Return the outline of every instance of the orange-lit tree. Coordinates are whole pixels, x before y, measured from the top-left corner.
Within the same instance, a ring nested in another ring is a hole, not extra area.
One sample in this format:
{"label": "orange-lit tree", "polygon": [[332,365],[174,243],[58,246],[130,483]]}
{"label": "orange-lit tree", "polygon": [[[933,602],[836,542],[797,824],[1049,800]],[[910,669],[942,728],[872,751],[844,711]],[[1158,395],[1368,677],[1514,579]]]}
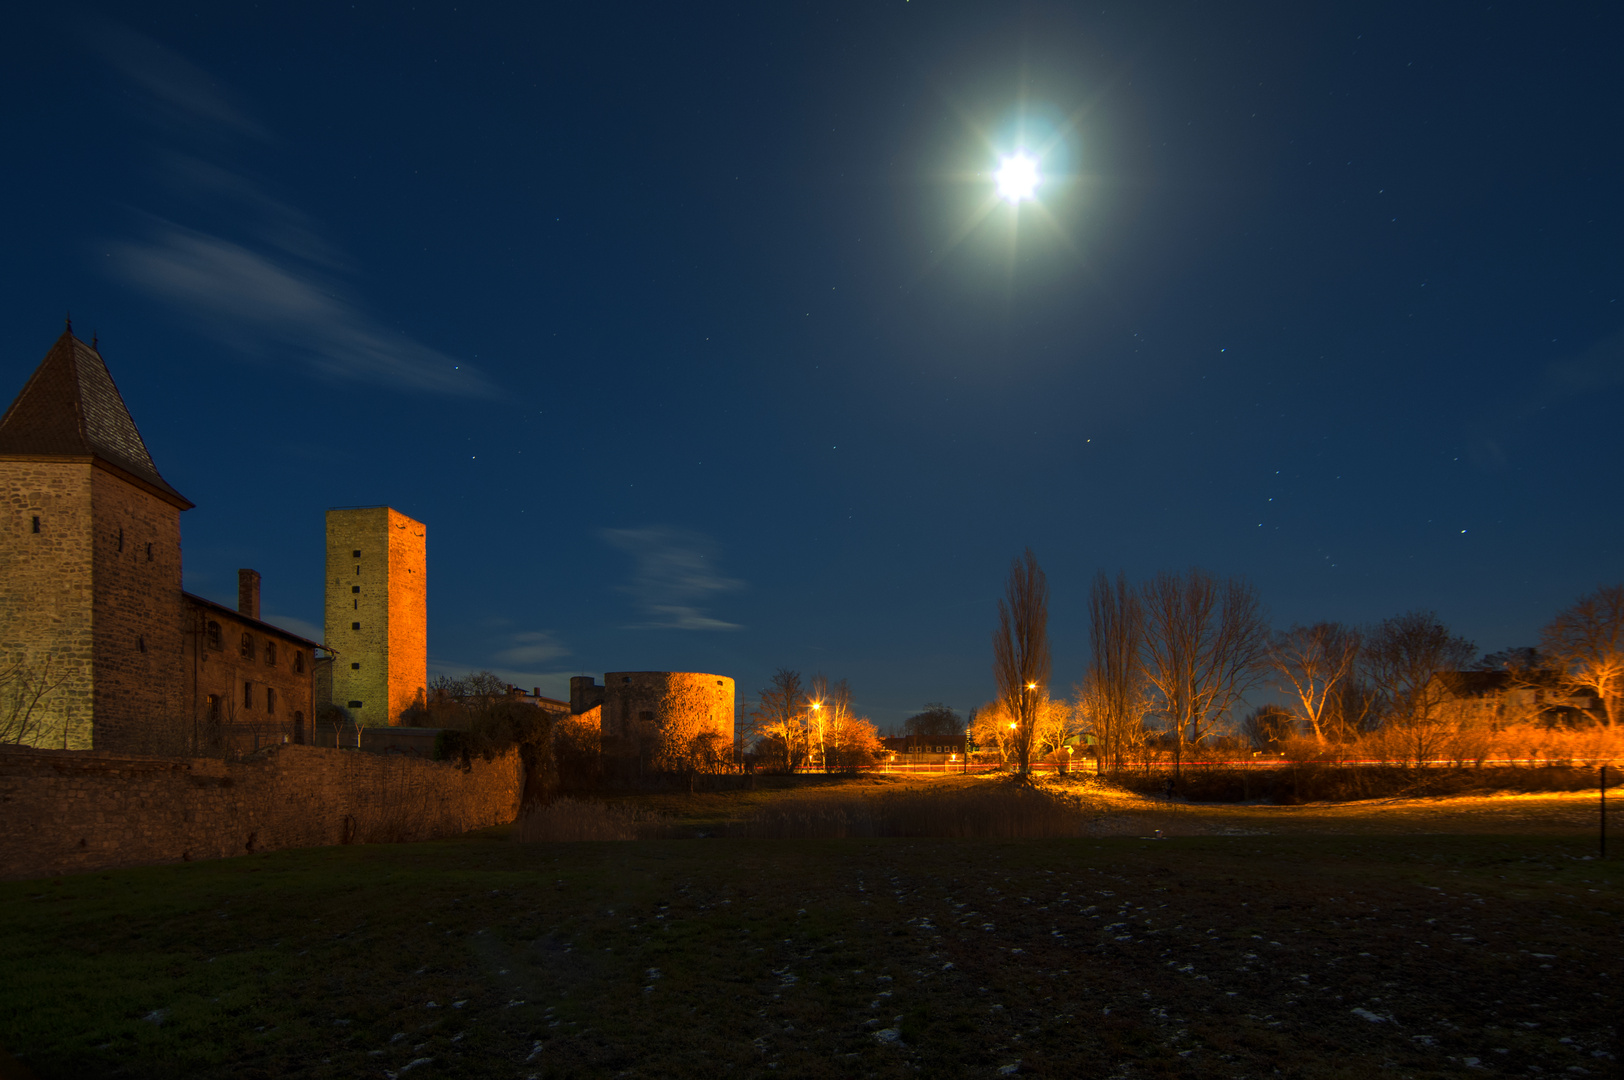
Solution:
{"label": "orange-lit tree", "polygon": [[1188,747],[1199,743],[1259,678],[1268,643],[1268,627],[1256,588],[1239,578],[1218,579],[1196,567],[1184,574],[1162,572],[1141,588],[1144,622],[1143,656],[1146,676],[1156,690],[1173,735],[1175,777]]}
{"label": "orange-lit tree", "polygon": [[972,711],[968,735],[969,741],[983,748],[990,748],[998,754],[999,761],[1006,764],[1016,758],[1015,737],[1017,722],[1002,700],[992,702]]}
{"label": "orange-lit tree", "polygon": [[1019,772],[1028,773],[1037,713],[1050,676],[1051,658],[1047,635],[1047,610],[1048,594],[1046,577],[1029,547],[1022,556],[1013,560],[1004,596],[998,603],[999,625],[993,636],[994,672],[1002,704],[1015,723],[1011,738]]}
{"label": "orange-lit tree", "polygon": [[1033,755],[1041,758],[1053,755],[1057,764],[1068,755],[1066,747],[1079,732],[1079,712],[1071,703],[1063,699],[1054,699],[1044,692],[1033,711],[1033,734],[1031,742]]}
{"label": "orange-lit tree", "polygon": [[1574,688],[1593,690],[1601,702],[1605,723],[1611,727],[1620,721],[1621,700],[1624,696],[1624,584],[1597,589],[1558,614],[1542,632],[1541,650],[1562,669],[1565,680]]}
{"label": "orange-lit tree", "polygon": [[1442,672],[1459,670],[1470,664],[1477,651],[1472,642],[1453,635],[1432,611],[1412,611],[1383,621],[1366,634],[1362,661],[1369,679],[1381,697],[1385,713],[1384,727],[1397,741],[1402,754],[1421,766],[1439,752],[1445,733],[1446,719],[1443,706],[1449,694],[1445,682],[1436,677]]}
{"label": "orange-lit tree", "polygon": [[774,675],[768,688],[759,691],[757,703],[749,715],[752,733],[763,750],[774,755],[787,773],[792,773],[806,753],[806,735],[804,717],[805,696],[801,675],[796,671],[781,668]]}
{"label": "orange-lit tree", "polygon": [[1317,742],[1323,746],[1327,739],[1328,711],[1333,711],[1335,692],[1342,681],[1353,675],[1359,658],[1361,639],[1358,632],[1337,623],[1321,622],[1311,626],[1297,625],[1274,635],[1267,653],[1267,663],[1286,683],[1279,689],[1288,690],[1296,698],[1300,716]]}

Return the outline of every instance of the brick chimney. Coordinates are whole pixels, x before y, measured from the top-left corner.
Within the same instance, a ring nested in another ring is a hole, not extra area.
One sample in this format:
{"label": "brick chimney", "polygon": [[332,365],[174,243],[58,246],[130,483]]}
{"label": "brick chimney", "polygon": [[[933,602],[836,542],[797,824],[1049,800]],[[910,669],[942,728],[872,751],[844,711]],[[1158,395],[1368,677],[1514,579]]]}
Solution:
{"label": "brick chimney", "polygon": [[240,614],[256,619],[260,618],[260,587],[261,575],[253,569],[238,569],[239,585],[238,610]]}

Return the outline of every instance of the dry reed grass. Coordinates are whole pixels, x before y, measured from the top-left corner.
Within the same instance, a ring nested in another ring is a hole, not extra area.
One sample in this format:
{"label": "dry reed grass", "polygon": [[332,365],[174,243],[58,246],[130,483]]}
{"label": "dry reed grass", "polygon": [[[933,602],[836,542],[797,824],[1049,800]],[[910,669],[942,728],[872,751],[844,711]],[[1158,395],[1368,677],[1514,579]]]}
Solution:
{"label": "dry reed grass", "polygon": [[760,810],[729,831],[730,835],[772,839],[823,839],[857,837],[924,837],[996,839],[1074,837],[1087,834],[1105,811],[1104,805],[1078,793],[1054,791],[1021,782],[994,781],[848,796],[798,797],[781,800]]}
{"label": "dry reed grass", "polygon": [[650,834],[654,825],[632,808],[597,801],[572,799],[565,797],[521,816],[515,825],[514,836],[520,842],[613,841],[635,840]]}

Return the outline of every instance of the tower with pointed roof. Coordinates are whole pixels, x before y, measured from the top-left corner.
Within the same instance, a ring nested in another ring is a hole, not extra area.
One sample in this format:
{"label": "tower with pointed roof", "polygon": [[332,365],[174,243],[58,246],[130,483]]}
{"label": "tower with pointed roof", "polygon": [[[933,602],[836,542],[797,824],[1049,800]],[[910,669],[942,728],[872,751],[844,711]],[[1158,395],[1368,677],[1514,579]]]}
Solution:
{"label": "tower with pointed roof", "polygon": [[[27,717],[26,729],[0,734],[10,741],[65,750],[138,746],[151,726],[176,722],[193,708],[187,690],[186,604],[181,587],[180,513],[193,505],[161,477],[99,352],[75,337],[70,327],[54,344],[0,421],[0,675],[12,674],[3,690],[13,694],[48,690]],[[0,700],[0,722],[21,723],[19,711]]]}

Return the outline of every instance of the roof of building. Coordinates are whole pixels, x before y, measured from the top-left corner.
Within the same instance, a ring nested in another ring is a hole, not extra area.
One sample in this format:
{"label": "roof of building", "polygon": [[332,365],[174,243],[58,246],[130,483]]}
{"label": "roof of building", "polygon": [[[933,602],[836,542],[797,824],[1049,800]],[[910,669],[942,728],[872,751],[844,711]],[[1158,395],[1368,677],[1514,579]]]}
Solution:
{"label": "roof of building", "polygon": [[136,426],[99,352],[76,338],[69,329],[58,338],[0,421],[0,456],[88,457],[109,467],[183,510],[194,505],[166,482],[156,468]]}
{"label": "roof of building", "polygon": [[1502,692],[1510,687],[1512,681],[1508,672],[1497,672],[1446,670],[1437,672],[1435,678],[1455,698],[1481,697]]}
{"label": "roof of building", "polygon": [[324,644],[309,639],[286,629],[242,613],[235,609],[200,596],[182,591],[184,600],[199,607],[212,610],[261,630],[274,633],[290,641],[307,645],[313,648],[331,652]]}

